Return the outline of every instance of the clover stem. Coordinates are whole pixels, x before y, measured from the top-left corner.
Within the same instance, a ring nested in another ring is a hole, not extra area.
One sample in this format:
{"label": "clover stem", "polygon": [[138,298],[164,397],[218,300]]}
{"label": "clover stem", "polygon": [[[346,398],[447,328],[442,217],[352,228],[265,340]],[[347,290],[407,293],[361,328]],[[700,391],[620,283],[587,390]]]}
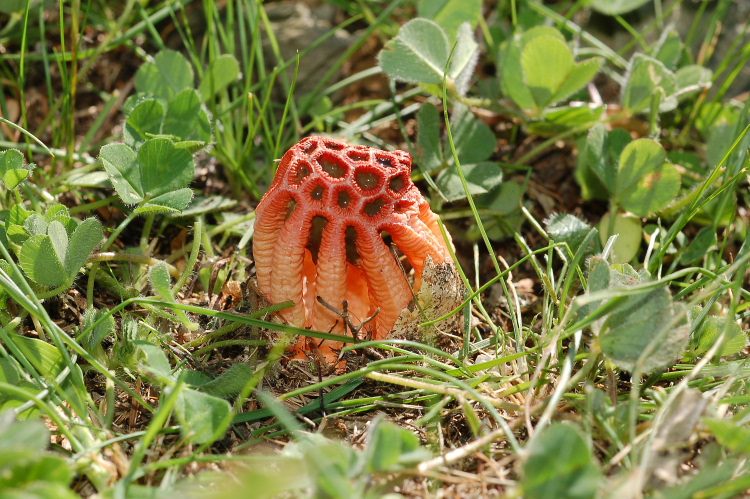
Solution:
{"label": "clover stem", "polygon": [[192,356],[197,358],[213,350],[229,346],[238,346],[253,347],[264,346],[268,344],[268,340],[258,340],[236,339],[231,340],[224,340],[208,344],[193,352]]}
{"label": "clover stem", "polygon": [[609,214],[610,214],[608,222],[607,233],[606,235],[607,239],[613,235],[615,228],[615,224],[616,216],[619,210],[619,207],[616,202],[612,201],[610,203],[610,209]]}
{"label": "clover stem", "polygon": [[[575,387],[587,377],[598,364],[600,360],[600,349],[596,352],[594,352],[593,343],[592,345],[592,351],[588,355],[584,364],[576,374],[572,377],[568,383],[568,387]],[[598,342],[597,344],[597,350],[598,348]]]}
{"label": "clover stem", "polygon": [[[119,296],[124,300],[133,298],[139,295],[138,290],[132,287],[125,287],[114,277],[106,272],[100,272],[101,269],[97,266],[96,268],[97,272],[95,276],[96,281],[102,285],[109,293],[115,296]],[[91,272],[89,276],[91,279]]]}
{"label": "clover stem", "polygon": [[584,131],[586,131],[591,128],[590,122],[577,126],[548,138],[534,147],[525,154],[514,161],[514,164],[519,165],[525,165],[534,158],[556,142],[570,136],[573,136]]}
{"label": "clover stem", "polygon": [[87,307],[92,307],[94,302],[94,286],[96,279],[96,275],[99,269],[99,265],[92,265],[90,272],[89,270],[87,287],[86,300]]}
{"label": "clover stem", "polygon": [[180,276],[172,289],[173,294],[177,294],[181,289],[192,274],[192,269],[194,268],[200,253],[202,237],[202,227],[203,225],[199,217],[195,222],[194,229],[193,242],[190,255],[186,266],[181,276]]}
{"label": "clover stem", "polygon": [[79,213],[90,213],[96,210],[101,207],[109,205],[114,201],[120,196],[114,195],[109,197],[88,203],[83,204],[69,208],[69,212],[71,215]]}
{"label": "clover stem", "polygon": [[255,212],[253,211],[242,216],[223,222],[212,229],[208,232],[208,236],[214,237],[238,225],[255,219]]}
{"label": "clover stem", "polygon": [[135,211],[133,211],[117,226],[101,248],[101,252],[106,252],[109,248],[114,242],[119,235],[127,226],[137,215]]}
{"label": "clover stem", "polygon": [[141,235],[140,242],[141,251],[146,254],[149,245],[148,241],[152,226],[155,219],[155,215],[156,214],[152,213],[147,216]]}
{"label": "clover stem", "polygon": [[30,314],[31,318],[40,340],[47,342],[48,341],[47,336],[45,333],[44,328],[37,317],[33,314]]}
{"label": "clover stem", "polygon": [[[91,255],[87,260],[87,262],[120,261],[125,261],[131,263],[137,263],[152,266],[163,261],[162,260],[144,255],[137,255],[124,253],[108,252],[99,252]],[[172,265],[166,263],[169,274],[175,279],[179,279],[181,275],[178,269]]]}
{"label": "clover stem", "polygon": [[55,296],[61,293],[73,285],[73,279],[66,280],[62,285],[55,288],[41,293],[37,293],[37,297],[41,300]]}
{"label": "clover stem", "polygon": [[657,87],[656,91],[652,94],[650,104],[649,123],[650,137],[651,137],[657,140],[661,129],[658,122],[659,116],[659,111],[663,90],[659,87]]}
{"label": "clover stem", "polygon": [[[106,412],[104,413],[103,428],[109,428],[114,420],[115,402],[115,384],[110,378],[106,378],[105,383],[105,398],[102,402],[102,404],[106,404]],[[101,404],[99,408],[101,412],[102,410]],[[109,372],[114,375],[112,371]]]}
{"label": "clover stem", "polygon": [[279,337],[266,356],[265,360],[256,370],[254,374],[241,390],[233,406],[233,412],[235,415],[240,413],[246,400],[253,391],[274,365],[278,362],[293,339],[293,335],[286,333],[281,333]]}

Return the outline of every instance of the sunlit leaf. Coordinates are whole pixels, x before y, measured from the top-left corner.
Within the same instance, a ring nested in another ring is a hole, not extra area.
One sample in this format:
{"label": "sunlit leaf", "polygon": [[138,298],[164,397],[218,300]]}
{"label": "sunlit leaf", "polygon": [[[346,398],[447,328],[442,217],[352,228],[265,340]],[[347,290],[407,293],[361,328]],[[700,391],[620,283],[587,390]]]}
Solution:
{"label": "sunlit leaf", "polygon": [[659,111],[668,111],[676,108],[676,101],[673,97],[678,88],[676,76],[660,61],[640,53],[634,56],[629,65],[626,84],[622,87],[621,98],[622,106],[634,112],[644,111],[651,106],[652,98],[657,89],[662,89],[666,98],[661,100]]}
{"label": "sunlit leaf", "polygon": [[601,13],[614,16],[624,14],[634,10],[649,2],[651,0],[591,0],[591,7]]}
{"label": "sunlit leaf", "polygon": [[136,204],[142,201],[144,193],[141,178],[140,168],[137,160],[135,151],[125,144],[109,144],[102,147],[100,151],[100,159],[117,193],[123,201],[128,204]]}
{"label": "sunlit leaf", "polygon": [[39,284],[50,287],[56,287],[62,285],[66,280],[67,275],[62,262],[56,252],[53,243],[49,236],[45,235],[35,235],[26,240],[21,249],[19,256],[19,264],[27,276]]}
{"label": "sunlit leaf", "polygon": [[388,42],[378,56],[379,64],[387,75],[394,79],[411,83],[426,83],[438,85],[442,83],[444,73],[450,50],[448,40],[444,32],[437,23],[426,19],[417,18],[408,22],[401,27],[397,36]]}
{"label": "sunlit leaf", "polygon": [[154,57],[154,61],[142,64],[135,75],[135,86],[138,91],[148,93],[167,101],[171,100],[176,94],[187,88],[193,88],[193,70],[186,58],[178,52],[173,50],[163,50]]}
{"label": "sunlit leaf", "polygon": [[574,254],[576,252],[592,228],[589,224],[572,214],[557,214],[552,216],[545,221],[546,230],[554,242],[566,242]]}
{"label": "sunlit leaf", "polygon": [[175,404],[175,413],[180,423],[180,430],[183,437],[197,444],[208,443],[215,441],[223,435],[232,419],[232,412],[230,404],[225,400],[183,386],[178,394]]}
{"label": "sunlit leaf", "polygon": [[230,54],[222,54],[212,60],[205,72],[202,80],[199,86],[199,91],[202,101],[205,102],[210,99],[223,90],[238,78],[240,74],[239,64],[236,58]]}
{"label": "sunlit leaf", "polygon": [[473,29],[477,24],[481,15],[482,9],[482,0],[420,0],[417,6],[417,13],[418,17],[430,19],[442,27],[446,34],[449,41],[453,41],[460,25],[467,23]]}
{"label": "sunlit leaf", "polygon": [[602,217],[598,226],[601,244],[605,245],[610,236],[617,234],[618,236],[612,250],[612,262],[619,263],[629,262],[636,255],[642,240],[642,232],[641,223],[639,219],[635,217],[618,214],[615,219],[613,227],[610,234],[610,214],[608,213]]}
{"label": "sunlit leaf", "polygon": [[[462,170],[466,181],[469,194],[482,194],[490,191],[501,184],[503,177],[503,172],[497,164],[489,162],[480,162],[482,163],[464,164],[461,165]],[[435,182],[448,201],[455,201],[461,199],[465,199],[466,195],[457,170],[455,166],[451,166],[439,174]]]}
{"label": "sunlit leaf", "polygon": [[525,496],[540,499],[556,499],[564,497],[574,499],[595,498],[601,478],[601,474],[590,450],[580,432],[570,424],[555,423],[537,432],[532,438],[526,450],[526,458],[522,466],[523,476],[521,483]]}

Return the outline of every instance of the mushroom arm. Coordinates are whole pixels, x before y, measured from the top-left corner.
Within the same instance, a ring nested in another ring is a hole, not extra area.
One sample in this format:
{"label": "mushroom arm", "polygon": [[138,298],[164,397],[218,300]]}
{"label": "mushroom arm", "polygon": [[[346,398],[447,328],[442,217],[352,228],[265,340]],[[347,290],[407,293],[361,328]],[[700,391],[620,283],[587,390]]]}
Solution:
{"label": "mushroom arm", "polygon": [[271,276],[270,302],[279,303],[291,299],[294,303],[293,308],[282,311],[282,315],[294,325],[301,326],[305,325],[305,306],[303,298],[303,292],[305,248],[310,230],[310,217],[301,209],[295,209],[280,231],[279,235],[273,250],[273,260]]}
{"label": "mushroom arm", "polygon": [[362,271],[363,276],[368,285],[370,298],[370,302],[376,304],[380,307],[380,311],[376,319],[377,325],[373,338],[382,339],[388,334],[404,308],[408,305],[412,298],[411,290],[398,265],[378,233],[374,231],[366,231],[358,230],[355,244],[359,258],[358,264]]}
{"label": "mushroom arm", "polygon": [[276,251],[276,243],[286,218],[287,207],[292,199],[292,195],[285,191],[276,192],[269,191],[259,204],[255,211],[256,217],[253,238],[253,253],[259,290],[267,297],[271,297],[271,278],[274,255]]}
{"label": "mushroom arm", "polygon": [[[316,295],[333,307],[341,310],[343,300],[346,299],[347,266],[343,227],[328,224],[323,230],[318,256],[316,284]],[[339,323],[333,332],[339,334],[344,334],[341,318],[320,303],[315,299],[312,315],[312,325],[313,329],[326,332],[338,321]]]}
{"label": "mushroom arm", "polygon": [[428,227],[420,220],[416,218],[412,220],[410,225],[395,224],[387,229],[391,235],[394,242],[407,258],[414,269],[417,276],[421,274],[425,259],[429,255],[435,263],[440,263],[452,260],[444,244],[441,244],[442,240],[436,240]]}

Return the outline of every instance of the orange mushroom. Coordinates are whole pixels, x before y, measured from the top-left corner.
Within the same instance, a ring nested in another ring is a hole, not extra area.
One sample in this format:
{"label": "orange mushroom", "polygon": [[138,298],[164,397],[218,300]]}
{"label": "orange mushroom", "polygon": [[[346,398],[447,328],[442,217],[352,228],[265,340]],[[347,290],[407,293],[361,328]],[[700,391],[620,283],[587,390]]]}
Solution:
{"label": "orange mushroom", "polygon": [[[421,272],[428,254],[435,263],[453,263],[437,223],[437,218],[410,178],[411,156],[405,151],[386,152],[365,146],[351,146],[331,138],[307,137],[291,148],[283,157],[270,187],[256,208],[253,251],[259,289],[272,304],[292,300],[294,307],[282,311],[282,315],[288,322],[297,326],[342,334],[346,331],[342,317],[329,307],[341,310],[345,299],[355,325],[379,310],[372,327],[372,338],[385,338],[412,298],[412,293],[402,271],[383,239],[385,231],[415,270],[415,290],[419,287]],[[295,347],[298,355],[315,345],[324,355],[327,363],[335,362],[341,343],[302,337]]]}

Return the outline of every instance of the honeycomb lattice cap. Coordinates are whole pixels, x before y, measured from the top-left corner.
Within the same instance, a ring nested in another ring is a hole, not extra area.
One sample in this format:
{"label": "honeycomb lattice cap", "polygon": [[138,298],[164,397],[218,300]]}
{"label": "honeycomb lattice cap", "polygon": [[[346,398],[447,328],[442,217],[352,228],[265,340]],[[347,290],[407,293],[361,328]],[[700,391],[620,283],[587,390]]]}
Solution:
{"label": "honeycomb lattice cap", "polygon": [[386,152],[365,146],[349,146],[339,141],[318,137],[309,137],[300,141],[284,155],[270,190],[287,190],[295,199],[298,205],[318,215],[345,219],[356,226],[362,223],[376,224],[385,222],[394,213],[406,211],[421,195],[410,179],[411,167],[411,156],[405,151]]}

